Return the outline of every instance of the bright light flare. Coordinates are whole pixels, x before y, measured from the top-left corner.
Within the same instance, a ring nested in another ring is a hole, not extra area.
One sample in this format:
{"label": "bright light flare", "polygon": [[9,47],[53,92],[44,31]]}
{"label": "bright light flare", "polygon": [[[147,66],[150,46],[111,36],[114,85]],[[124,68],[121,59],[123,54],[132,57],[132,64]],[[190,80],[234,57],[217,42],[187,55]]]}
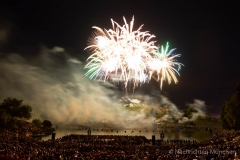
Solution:
{"label": "bright light flare", "polygon": [[[88,58],[88,62],[85,67],[88,70],[86,74],[90,79],[112,79],[125,82],[125,87],[127,87],[127,84],[130,80],[136,84],[148,82],[152,78],[153,78],[160,82],[160,88],[162,89],[163,81],[167,81],[170,84],[173,80],[176,84],[178,81],[176,75],[180,75],[176,68],[181,69],[179,68],[183,65],[175,60],[181,54],[172,54],[175,49],[171,49],[168,53],[169,46],[167,42],[166,48],[162,47],[159,48],[154,45],[156,43],[151,39],[156,37],[148,32],[149,31],[143,32],[140,31],[143,25],[142,25],[135,31],[133,30],[134,18],[133,16],[132,20],[129,25],[123,16],[124,24],[125,25],[121,26],[116,22],[111,19],[112,25],[112,29],[106,30],[105,28],[104,30],[98,27],[92,27],[96,30],[89,39],[89,45],[85,48],[92,52],[91,56]],[[157,78],[154,76],[157,75]]]}
{"label": "bright light flare", "polygon": [[108,45],[109,40],[105,37],[101,36],[97,37],[96,38],[97,45],[101,51],[103,49]]}
{"label": "bright light flare", "polygon": [[99,74],[103,72],[105,76],[98,77],[104,79],[108,78],[110,74],[114,73],[120,76],[120,80],[127,83],[130,79],[136,82],[142,81],[143,77],[145,77],[147,70],[146,62],[152,57],[158,48],[154,45],[155,41],[150,40],[156,36],[150,34],[147,32],[141,32],[142,25],[135,31],[133,31],[134,17],[128,26],[127,22],[123,17],[125,25],[121,26],[116,22],[111,19],[113,28],[108,30],[103,30],[97,27],[92,27],[96,29],[93,35],[89,40],[89,46],[84,49],[92,50],[92,55],[88,59],[89,61],[86,66],[89,70],[86,74],[91,78],[96,78]]}
{"label": "bright light flare", "polygon": [[[158,51],[155,55],[153,60],[151,61],[149,61],[149,67],[151,71],[152,69],[151,76],[153,76],[152,73],[154,74],[155,73],[157,74],[157,78],[155,78],[158,82],[160,79],[160,87],[162,90],[162,87],[163,81],[167,81],[170,84],[173,80],[175,84],[176,83],[178,82],[176,75],[180,76],[179,72],[178,72],[183,64],[176,61],[176,57],[177,58],[181,56],[180,54],[175,54],[174,56],[173,51],[176,49],[171,49],[168,53],[169,44],[168,46],[168,42],[165,49],[162,45],[158,50]],[[176,69],[177,68],[179,69]]]}

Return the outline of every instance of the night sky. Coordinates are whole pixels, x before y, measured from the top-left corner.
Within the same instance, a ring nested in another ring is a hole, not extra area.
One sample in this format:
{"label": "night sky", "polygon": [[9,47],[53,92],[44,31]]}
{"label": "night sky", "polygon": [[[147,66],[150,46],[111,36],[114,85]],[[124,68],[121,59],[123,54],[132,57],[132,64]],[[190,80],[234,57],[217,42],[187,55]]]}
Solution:
{"label": "night sky", "polygon": [[[184,64],[180,72],[179,83],[170,85],[164,84],[162,93],[180,108],[184,108],[187,102],[191,103],[195,99],[199,99],[205,101],[208,113],[218,115],[224,100],[233,94],[237,83],[240,79],[240,55],[239,51],[240,39],[240,12],[238,3],[229,2],[189,1],[140,1],[133,0],[125,1],[121,0],[91,1],[61,1],[52,0],[44,1],[36,0],[32,1],[22,0],[17,1],[0,2],[0,31],[7,31],[7,37],[0,33],[0,49],[1,53],[10,53],[14,52],[22,54],[24,56],[35,56],[41,44],[43,44],[50,48],[57,46],[65,48],[72,56],[82,60],[90,54],[83,49],[87,46],[87,40],[93,31],[92,26],[96,26],[107,29],[111,28],[111,18],[123,26],[123,15],[129,23],[133,15],[135,19],[134,29],[138,29],[141,24],[144,24],[142,31],[148,31],[156,36],[157,45],[165,45],[168,41],[171,48],[178,48],[175,52],[182,55],[178,60]],[[152,81],[150,85],[145,85],[138,90],[147,93],[153,90],[159,90],[159,84]]]}

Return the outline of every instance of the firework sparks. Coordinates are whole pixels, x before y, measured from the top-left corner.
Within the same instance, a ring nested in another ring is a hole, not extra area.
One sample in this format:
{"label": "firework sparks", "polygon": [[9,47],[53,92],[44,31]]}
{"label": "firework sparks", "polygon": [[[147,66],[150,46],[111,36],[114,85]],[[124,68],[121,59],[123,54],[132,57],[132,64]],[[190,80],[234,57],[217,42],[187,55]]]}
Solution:
{"label": "firework sparks", "polygon": [[[168,52],[169,45],[167,44],[165,50],[163,46],[159,47],[159,48],[154,57],[151,62],[150,60],[149,63],[149,68],[151,69],[150,74],[151,74],[150,77],[153,77],[153,73],[155,73],[157,74],[157,78],[154,78],[158,81],[160,81],[160,88],[162,89],[163,80],[164,81],[166,81],[170,84],[173,80],[176,84],[178,81],[176,75],[179,75],[180,77],[179,71],[181,67],[183,64],[176,61],[176,57],[177,58],[181,56],[180,54],[175,54],[174,56],[173,51],[176,49],[172,49]],[[177,68],[179,69],[176,69]]]}
{"label": "firework sparks", "polygon": [[[125,81],[125,88],[130,80],[135,84],[139,84],[144,83],[151,79],[152,77],[159,81],[160,79],[160,87],[162,90],[162,83],[166,80],[170,84],[172,80],[177,84],[177,79],[176,74],[179,74],[175,66],[181,67],[182,64],[175,61],[175,59],[181,55],[172,55],[173,49],[168,52],[168,46],[164,49],[163,47],[159,48],[154,45],[156,43],[151,39],[156,37],[148,32],[149,31],[143,32],[140,31],[143,25],[142,25],[135,31],[133,30],[134,16],[129,26],[124,17],[123,16],[124,24],[125,25],[121,26],[116,22],[111,19],[112,25],[112,29],[107,30],[99,28],[94,26],[95,31],[89,39],[89,45],[85,48],[92,52],[92,54],[88,59],[89,62],[85,66],[88,70],[86,74],[90,79],[109,79],[116,80],[118,76],[118,81]],[[157,79],[152,75],[157,74]]]}
{"label": "firework sparks", "polygon": [[147,32],[141,32],[142,25],[135,31],[133,31],[134,17],[128,26],[127,21],[123,18],[125,23],[122,27],[116,22],[111,19],[113,28],[108,30],[105,29],[103,30],[97,27],[93,27],[96,31],[89,40],[89,46],[85,48],[93,52],[93,53],[88,59],[89,61],[86,67],[90,70],[85,74],[91,78],[101,77],[100,78],[108,79],[109,75],[114,73],[119,76],[120,80],[125,81],[126,85],[130,78],[136,82],[142,81],[145,79],[141,77],[146,77],[147,67],[146,62],[153,57],[151,56],[156,52],[157,48],[154,44],[156,42],[150,40],[156,36],[150,34]]}

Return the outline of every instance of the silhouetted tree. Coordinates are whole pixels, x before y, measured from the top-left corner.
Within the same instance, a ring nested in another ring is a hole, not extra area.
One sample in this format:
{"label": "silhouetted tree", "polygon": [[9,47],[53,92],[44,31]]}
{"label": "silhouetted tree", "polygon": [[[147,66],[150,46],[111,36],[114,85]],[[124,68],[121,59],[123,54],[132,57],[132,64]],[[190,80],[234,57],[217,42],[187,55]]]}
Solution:
{"label": "silhouetted tree", "polygon": [[32,123],[38,126],[41,126],[42,125],[42,121],[39,119],[34,119],[33,118]]}
{"label": "silhouetted tree", "polygon": [[11,118],[12,117],[8,114],[7,114],[5,110],[0,108],[0,127],[5,127],[10,120]]}
{"label": "silhouetted tree", "polygon": [[51,121],[47,120],[44,120],[42,123],[43,126],[51,128],[49,127],[52,127],[52,125]]}
{"label": "silhouetted tree", "polygon": [[26,104],[22,104],[23,100],[19,100],[15,98],[7,98],[3,100],[2,104],[0,104],[0,109],[2,109],[6,111],[6,114],[8,114],[13,117],[28,119],[32,118],[31,117],[32,108],[31,106]]}
{"label": "silhouetted tree", "polygon": [[17,125],[16,126],[17,122],[17,119],[15,117],[11,117],[9,121],[7,123],[6,128],[11,129],[15,128]]}
{"label": "silhouetted tree", "polygon": [[224,103],[221,109],[221,114],[220,118],[222,123],[222,127],[225,129],[226,129],[230,130],[231,128],[227,120],[229,116],[227,114],[228,110],[229,110],[227,106],[227,104],[228,98]]}
{"label": "silhouetted tree", "polygon": [[236,129],[234,130],[240,129],[240,95],[240,83],[237,84],[236,91],[238,91],[234,94],[224,102],[224,103],[221,110],[221,116],[222,124],[223,128],[228,129]]}

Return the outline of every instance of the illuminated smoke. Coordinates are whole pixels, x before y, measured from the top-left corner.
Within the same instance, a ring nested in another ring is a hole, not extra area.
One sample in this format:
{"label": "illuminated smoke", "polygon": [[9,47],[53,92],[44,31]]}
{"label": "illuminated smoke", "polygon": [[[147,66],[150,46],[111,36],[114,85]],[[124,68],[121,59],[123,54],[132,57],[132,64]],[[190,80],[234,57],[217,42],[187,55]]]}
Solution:
{"label": "illuminated smoke", "polygon": [[[130,103],[135,103],[142,104],[142,109],[138,112],[130,112],[120,105],[119,94],[115,86],[107,82],[101,82],[89,80],[84,74],[84,64],[76,58],[71,57],[65,52],[63,48],[56,47],[52,50],[43,47],[38,55],[38,56],[28,59],[18,54],[10,54],[6,55],[2,54],[0,58],[0,72],[1,76],[0,81],[0,100],[2,101],[4,98],[11,97],[24,100],[24,103],[27,103],[33,107],[33,118],[38,118],[51,120],[55,124],[62,123],[60,122],[66,123],[86,125],[105,122],[117,127],[135,127],[140,126],[142,127],[151,125],[155,121],[170,121],[182,118],[182,114],[174,104],[165,97],[159,94],[155,97],[147,96],[142,96],[142,99],[130,99]],[[153,115],[146,116],[144,109],[148,107],[158,110],[162,107],[166,110],[161,118],[157,120]],[[155,104],[151,103],[156,99],[158,100]]]}

